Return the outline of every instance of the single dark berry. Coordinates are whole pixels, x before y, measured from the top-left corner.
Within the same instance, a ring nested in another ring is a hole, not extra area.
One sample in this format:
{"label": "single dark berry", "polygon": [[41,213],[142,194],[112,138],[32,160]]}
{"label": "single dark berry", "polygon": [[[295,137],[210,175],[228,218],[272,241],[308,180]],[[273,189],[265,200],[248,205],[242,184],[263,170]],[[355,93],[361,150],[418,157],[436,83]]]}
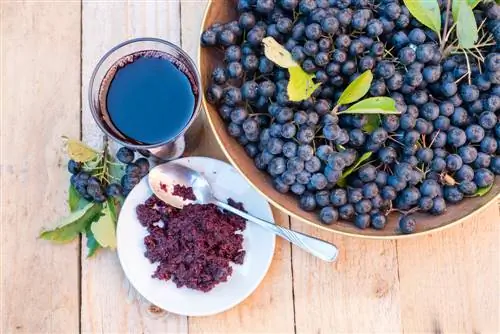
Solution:
{"label": "single dark berry", "polygon": [[419,200],[418,204],[419,208],[425,211],[426,211],[430,210],[433,206],[433,202],[432,198],[428,197],[421,197]]}
{"label": "single dark berry", "polygon": [[478,153],[475,147],[469,145],[467,146],[463,146],[458,149],[458,154],[464,163],[469,164],[475,161],[477,157]]}
{"label": "single dark berry", "polygon": [[395,33],[394,34],[391,40],[393,45],[398,49],[399,49],[405,46],[409,43],[409,40],[407,34],[403,31],[399,31]]}
{"label": "single dark berry", "polygon": [[213,84],[211,84],[208,88],[206,92],[207,101],[212,104],[216,104],[218,103],[222,100],[223,94],[223,88],[220,86]]}
{"label": "single dark berry", "polygon": [[355,217],[355,226],[361,229],[365,229],[369,227],[370,225],[371,219],[369,214],[357,214]]}
{"label": "single dark berry", "polygon": [[303,210],[307,211],[311,211],[315,210],[317,206],[315,198],[313,194],[306,192],[301,196],[299,201],[299,205]]}
{"label": "single dark berry", "polygon": [[443,196],[445,200],[451,203],[456,203],[460,202],[463,198],[463,194],[459,189],[457,186],[449,186],[445,185],[444,188],[443,192]]}
{"label": "single dark berry", "polygon": [[422,196],[426,196],[429,197],[434,198],[440,195],[441,191],[440,185],[434,180],[430,179],[425,179],[422,183],[419,189]]}
{"label": "single dark berry", "polygon": [[241,90],[239,88],[235,87],[230,87],[225,90],[224,97],[224,102],[229,106],[235,106],[240,104],[242,100]]}
{"label": "single dark berry", "polygon": [[399,60],[403,65],[409,65],[413,63],[416,59],[416,53],[414,49],[410,47],[405,47],[401,49],[398,54]]}
{"label": "single dark berry", "polygon": [[494,112],[488,111],[484,111],[479,117],[479,124],[485,129],[492,129],[496,126],[498,121],[497,117]]}
{"label": "single dark berry", "polygon": [[447,143],[457,148],[465,144],[466,140],[467,140],[465,132],[461,129],[456,127],[452,127],[448,132],[447,137]]}
{"label": "single dark berry", "polygon": [[422,72],[423,78],[427,83],[433,83],[437,82],[440,78],[442,73],[442,67],[439,65],[429,65],[424,68]]}
{"label": "single dark berry", "polygon": [[209,29],[209,30],[204,31],[201,36],[201,45],[204,46],[215,46],[217,42],[217,33],[214,31]]}
{"label": "single dark berry", "polygon": [[141,175],[141,167],[138,165],[134,163],[129,163],[128,165],[127,163],[125,170],[125,174],[135,177],[139,178]]}
{"label": "single dark berry", "polygon": [[382,78],[387,79],[394,75],[395,71],[395,67],[394,64],[388,61],[382,61],[378,63],[376,67],[375,72],[378,76]]}
{"label": "single dark berry", "polygon": [[452,97],[453,96],[457,93],[458,89],[456,83],[454,82],[442,82],[441,85],[441,92],[444,96],[448,97]]}
{"label": "single dark berry", "polygon": [[217,37],[219,43],[225,46],[230,46],[236,43],[237,39],[237,38],[236,34],[232,31],[228,29],[224,29],[219,33]]}
{"label": "single dark berry", "polygon": [[423,77],[421,72],[417,70],[413,69],[411,69],[407,71],[405,75],[405,83],[413,87],[416,87],[420,85],[423,80]]}
{"label": "single dark berry", "polygon": [[383,34],[383,25],[381,21],[377,19],[373,19],[369,21],[367,26],[366,29],[368,36],[375,38]]}
{"label": "single dark berry", "polygon": [[110,183],[106,188],[105,194],[109,197],[117,197],[122,195],[122,187],[120,184],[114,183]]}
{"label": "single dark berry", "polygon": [[256,19],[254,14],[250,12],[245,12],[241,14],[238,21],[239,25],[242,29],[249,30],[254,27],[256,23]]}
{"label": "single dark berry", "polygon": [[211,77],[215,84],[221,85],[227,82],[227,77],[225,69],[222,67],[216,67],[213,71]]}
{"label": "single dark berry", "polygon": [[398,224],[400,230],[403,234],[407,234],[414,233],[416,229],[416,223],[415,219],[409,216],[405,215],[404,215],[400,217]]}
{"label": "single dark berry", "polygon": [[139,166],[140,170],[140,175],[141,177],[147,175],[149,171],[150,167],[150,163],[149,162],[146,158],[142,157],[138,159],[135,162],[136,165]]}
{"label": "single dark berry", "polygon": [[337,210],[329,206],[323,208],[320,212],[320,218],[323,223],[329,225],[337,221],[339,217],[339,214]]}
{"label": "single dark berry", "polygon": [[81,168],[81,163],[79,162],[77,162],[71,159],[71,160],[68,161],[68,167],[67,165],[68,171],[72,174],[77,174],[80,172]]}
{"label": "single dark berry", "polygon": [[474,178],[474,170],[468,165],[464,165],[455,173],[454,177],[456,180],[461,182],[464,181],[472,181]]}
{"label": "single dark berry", "polygon": [[430,211],[431,214],[435,215],[439,215],[443,214],[446,210],[446,204],[444,198],[440,197],[437,197],[433,199],[433,206]]}
{"label": "single dark berry", "polygon": [[481,152],[485,152],[484,153],[493,155],[497,150],[498,149],[498,145],[497,140],[496,141],[493,137],[487,136],[481,141],[480,146],[480,148]]}
{"label": "single dark berry", "polygon": [[121,147],[117,152],[116,154],[116,158],[121,162],[125,164],[127,164],[133,161],[135,156],[133,151],[130,149],[126,147]]}
{"label": "single dark berry", "polygon": [[477,158],[476,159],[473,164],[474,167],[477,168],[489,168],[489,167],[491,163],[491,157],[490,155],[483,152],[478,152]]}
{"label": "single dark berry", "polygon": [[500,54],[498,53],[492,53],[487,55],[484,63],[487,70],[491,72],[493,72],[500,71]]}
{"label": "single dark berry", "polygon": [[423,30],[419,28],[415,28],[409,32],[408,37],[411,43],[416,44],[414,45],[419,45],[424,43],[426,39],[426,36]]}

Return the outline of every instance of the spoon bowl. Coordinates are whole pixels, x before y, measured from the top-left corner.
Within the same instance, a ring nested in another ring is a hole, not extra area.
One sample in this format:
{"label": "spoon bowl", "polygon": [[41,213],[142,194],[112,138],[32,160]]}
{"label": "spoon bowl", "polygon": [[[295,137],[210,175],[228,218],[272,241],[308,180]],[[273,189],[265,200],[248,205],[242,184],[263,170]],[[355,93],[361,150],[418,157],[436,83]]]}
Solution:
{"label": "spoon bowl", "polygon": [[[203,175],[193,169],[174,163],[168,163],[159,165],[150,170],[148,178],[149,185],[154,194],[163,201],[177,208],[181,208],[185,205],[190,204],[205,204],[212,203],[214,199],[210,185]],[[191,188],[197,200],[184,199],[180,196],[174,194],[174,189],[175,185]]]}
{"label": "spoon bowl", "polygon": [[[150,171],[148,178],[149,185],[154,194],[163,201],[175,207],[180,208],[188,204],[213,204],[225,210],[242,217],[247,220],[255,223],[275,234],[291,242],[297,246],[322,259],[329,262],[334,261],[338,254],[338,250],[333,244],[302,233],[293,231],[270,222],[251,215],[228,204],[217,199],[213,194],[212,188],[209,183],[203,175],[194,170],[184,166],[171,162],[157,166]],[[195,199],[191,200],[179,195],[175,194],[175,187],[182,186],[194,194]]]}

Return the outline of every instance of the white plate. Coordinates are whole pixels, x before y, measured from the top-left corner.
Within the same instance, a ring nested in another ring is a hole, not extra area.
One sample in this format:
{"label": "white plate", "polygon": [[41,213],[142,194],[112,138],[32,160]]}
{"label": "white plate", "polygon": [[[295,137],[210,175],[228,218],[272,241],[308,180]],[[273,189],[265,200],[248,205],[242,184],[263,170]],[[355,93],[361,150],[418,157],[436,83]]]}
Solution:
{"label": "white plate", "polygon": [[[139,293],[152,303],[167,311],[186,316],[203,316],[215,314],[226,310],[240,303],[254,291],[266,274],[273,256],[275,245],[275,236],[256,224],[247,222],[246,228],[243,233],[244,237],[243,247],[246,253],[243,265],[232,264],[233,273],[227,282],[220,283],[213,289],[206,293],[186,288],[177,288],[172,281],[162,281],[151,277],[158,264],[151,264],[149,260],[144,257],[145,248],[143,239],[148,234],[146,228],[139,223],[135,212],[136,206],[143,203],[152,193],[147,182],[147,178],[143,178],[141,182],[130,192],[121,210],[117,227],[117,247],[119,259],[126,276]],[[245,208],[249,213],[269,221],[273,221],[272,213],[269,205],[244,179],[233,167],[226,163],[213,159],[201,157],[187,157],[174,162],[191,168],[203,174],[212,186],[216,197],[222,200],[230,198],[243,203]]]}

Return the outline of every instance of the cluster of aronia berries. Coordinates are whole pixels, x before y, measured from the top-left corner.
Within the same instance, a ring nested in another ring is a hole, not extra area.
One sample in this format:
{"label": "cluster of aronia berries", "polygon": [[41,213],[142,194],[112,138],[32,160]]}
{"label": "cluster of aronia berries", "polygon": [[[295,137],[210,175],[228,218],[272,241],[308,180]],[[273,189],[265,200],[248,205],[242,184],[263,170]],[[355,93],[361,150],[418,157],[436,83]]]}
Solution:
{"label": "cluster of aronia berries", "polygon": [[114,197],[127,196],[134,186],[138,184],[143,177],[148,174],[150,167],[149,161],[143,157],[139,158],[134,161],[135,155],[133,150],[122,146],[117,152],[116,159],[125,165],[125,173],[119,182],[112,182],[105,178],[101,178],[84,169],[83,164],[70,159],[68,165],[68,170],[72,175],[70,179],[71,184],[79,194],[82,197],[88,201],[92,201],[98,203],[102,203],[109,198]]}
{"label": "cluster of aronia berries", "polygon": [[[224,24],[216,23],[202,33],[201,44],[205,47],[216,47],[222,49],[224,61],[212,70],[212,84],[207,87],[206,96],[226,122],[229,134],[237,139],[260,170],[268,171],[278,192],[297,194],[302,210],[317,211],[323,224],[331,224],[339,219],[353,221],[358,228],[384,229],[387,213],[397,210],[404,213],[398,222],[402,233],[412,233],[415,229],[415,220],[408,215],[418,210],[437,215],[444,213],[448,203],[457,203],[494,183],[494,175],[500,173],[500,128],[498,117],[500,106],[500,57],[497,44],[482,48],[483,61],[460,54],[447,55],[440,49],[436,33],[419,23],[399,0],[238,0],[239,19]],[[388,96],[394,99],[400,115],[381,115],[374,130],[366,131],[366,124],[374,121],[372,115],[338,115],[331,112],[342,92],[359,74],[371,70],[374,76],[369,92],[369,96]],[[265,57],[262,42],[264,37],[272,37],[286,48],[304,71],[315,74],[315,80],[322,84],[306,101],[290,102],[287,92],[289,78],[287,70],[279,67]],[[495,40],[500,42],[500,6],[489,3],[478,5],[474,11],[476,22],[484,24]],[[373,152],[368,162],[349,176],[345,187],[339,187],[338,180],[365,152]],[[439,1],[444,23],[446,3]]]}

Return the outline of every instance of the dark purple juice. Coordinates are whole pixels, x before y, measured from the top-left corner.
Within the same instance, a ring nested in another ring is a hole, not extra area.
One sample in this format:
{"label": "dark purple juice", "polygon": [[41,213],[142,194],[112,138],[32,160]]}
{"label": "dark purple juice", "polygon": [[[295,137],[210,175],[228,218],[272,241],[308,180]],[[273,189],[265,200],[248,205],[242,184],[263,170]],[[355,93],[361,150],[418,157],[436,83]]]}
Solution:
{"label": "dark purple juice", "polygon": [[101,108],[105,113],[105,121],[127,139],[138,144],[152,145],[166,142],[174,138],[183,131],[190,121],[195,109],[196,97],[190,81],[184,72],[179,69],[168,55],[160,52],[142,51],[120,59],[108,72],[101,88],[100,97]]}

